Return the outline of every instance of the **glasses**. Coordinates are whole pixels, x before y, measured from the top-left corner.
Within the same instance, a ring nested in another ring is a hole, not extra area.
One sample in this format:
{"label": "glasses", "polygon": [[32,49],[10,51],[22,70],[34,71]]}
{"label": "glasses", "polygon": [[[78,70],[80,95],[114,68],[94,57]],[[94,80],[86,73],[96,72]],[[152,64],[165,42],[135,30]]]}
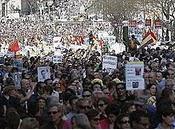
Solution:
{"label": "glasses", "polygon": [[99,121],[101,119],[97,118],[93,118],[92,120],[95,121]]}
{"label": "glasses", "polygon": [[121,121],[122,124],[130,123],[130,121],[128,120],[124,121]]}
{"label": "glasses", "polygon": [[80,109],[91,109],[91,106],[80,106]]}
{"label": "glasses", "polygon": [[48,115],[52,115],[51,114],[55,115],[55,114],[59,112],[57,111],[51,111],[53,112],[48,112]]}
{"label": "glasses", "polygon": [[83,95],[83,97],[90,97],[92,95]]}
{"label": "glasses", "polygon": [[110,93],[106,92],[107,93],[103,93],[106,95],[110,95]]}
{"label": "glasses", "polygon": [[98,104],[99,107],[102,107],[107,104]]}

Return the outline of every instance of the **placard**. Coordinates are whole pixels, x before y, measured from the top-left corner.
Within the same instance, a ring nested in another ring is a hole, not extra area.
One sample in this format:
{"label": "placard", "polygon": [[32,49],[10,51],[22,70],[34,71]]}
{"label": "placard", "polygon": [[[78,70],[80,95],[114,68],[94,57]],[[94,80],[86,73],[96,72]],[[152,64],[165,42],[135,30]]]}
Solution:
{"label": "placard", "polygon": [[63,57],[63,55],[59,54],[61,55],[54,55],[52,59],[53,59],[53,63],[62,63]]}
{"label": "placard", "polygon": [[115,56],[104,55],[103,58],[102,68],[104,71],[104,69],[109,72],[112,70],[115,70],[117,67],[117,57]]}
{"label": "placard", "polygon": [[21,83],[22,77],[22,73],[18,72],[14,72],[16,73],[12,73],[12,77],[16,88],[19,89],[21,88]]}
{"label": "placard", "polygon": [[23,69],[23,61],[21,60],[14,60],[13,62],[13,66],[18,68],[19,71]]}
{"label": "placard", "polygon": [[39,67],[37,68],[38,74],[38,82],[43,82],[47,79],[50,79],[51,74],[50,73],[50,67],[49,66],[45,66],[43,67]]}
{"label": "placard", "polygon": [[129,63],[125,65],[125,69],[126,83],[126,90],[133,90],[144,89],[144,80],[143,76],[144,72],[144,63],[142,62],[129,62]]}
{"label": "placard", "polygon": [[2,65],[6,62],[5,61],[4,57],[0,57],[0,65]]}

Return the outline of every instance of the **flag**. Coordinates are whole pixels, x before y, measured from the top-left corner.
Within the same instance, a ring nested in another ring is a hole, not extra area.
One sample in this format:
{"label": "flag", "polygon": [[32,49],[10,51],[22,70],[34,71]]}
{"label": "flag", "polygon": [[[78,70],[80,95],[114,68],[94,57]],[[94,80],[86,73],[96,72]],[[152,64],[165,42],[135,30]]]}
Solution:
{"label": "flag", "polygon": [[9,45],[8,51],[12,52],[16,52],[15,53],[20,50],[19,44],[18,40],[14,40],[16,41],[11,42]]}
{"label": "flag", "polygon": [[143,38],[142,42],[142,46],[145,46],[149,44],[154,45],[156,44],[157,38],[154,32],[150,30],[145,34],[145,36]]}

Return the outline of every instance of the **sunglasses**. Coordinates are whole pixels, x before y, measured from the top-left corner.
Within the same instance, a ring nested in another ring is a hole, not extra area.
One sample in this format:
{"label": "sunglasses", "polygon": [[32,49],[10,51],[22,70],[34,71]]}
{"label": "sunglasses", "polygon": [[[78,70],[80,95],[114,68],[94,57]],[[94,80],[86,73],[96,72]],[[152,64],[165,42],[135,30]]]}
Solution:
{"label": "sunglasses", "polygon": [[83,97],[90,97],[92,95],[83,95]]}
{"label": "sunglasses", "polygon": [[97,118],[93,118],[92,120],[95,121],[99,121],[101,119]]}
{"label": "sunglasses", "polygon": [[103,93],[106,95],[110,95],[110,93],[106,92],[107,93]]}
{"label": "sunglasses", "polygon": [[53,114],[54,115],[58,113],[59,112],[61,111],[50,111],[52,112],[48,112],[48,116],[49,115]]}
{"label": "sunglasses", "polygon": [[91,109],[91,106],[80,106],[80,109]]}
{"label": "sunglasses", "polygon": [[107,104],[98,104],[99,107],[102,107]]}
{"label": "sunglasses", "polygon": [[130,123],[130,121],[128,120],[124,121],[121,121],[122,124]]}

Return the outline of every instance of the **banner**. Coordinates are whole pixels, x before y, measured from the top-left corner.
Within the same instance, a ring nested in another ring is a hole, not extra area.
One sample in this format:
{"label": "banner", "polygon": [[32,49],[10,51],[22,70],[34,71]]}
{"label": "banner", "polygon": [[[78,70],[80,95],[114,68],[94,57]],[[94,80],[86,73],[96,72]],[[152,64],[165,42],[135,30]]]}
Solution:
{"label": "banner", "polygon": [[104,55],[103,58],[102,69],[108,71],[106,72],[110,72],[116,69],[117,67],[117,57],[115,56]]}
{"label": "banner", "polygon": [[140,90],[145,89],[144,87],[145,85],[143,76],[144,72],[144,63],[142,62],[130,62],[125,65],[125,69],[126,85],[126,90]]}
{"label": "banner", "polygon": [[142,42],[141,46],[145,46],[149,44],[155,45],[157,40],[157,38],[154,32],[150,30],[149,29],[147,33],[146,31],[146,33],[142,41]]}
{"label": "banner", "polygon": [[45,66],[43,67],[39,67],[37,68],[38,74],[38,82],[43,82],[47,79],[50,79],[51,74],[50,73],[50,67],[49,66]]}

